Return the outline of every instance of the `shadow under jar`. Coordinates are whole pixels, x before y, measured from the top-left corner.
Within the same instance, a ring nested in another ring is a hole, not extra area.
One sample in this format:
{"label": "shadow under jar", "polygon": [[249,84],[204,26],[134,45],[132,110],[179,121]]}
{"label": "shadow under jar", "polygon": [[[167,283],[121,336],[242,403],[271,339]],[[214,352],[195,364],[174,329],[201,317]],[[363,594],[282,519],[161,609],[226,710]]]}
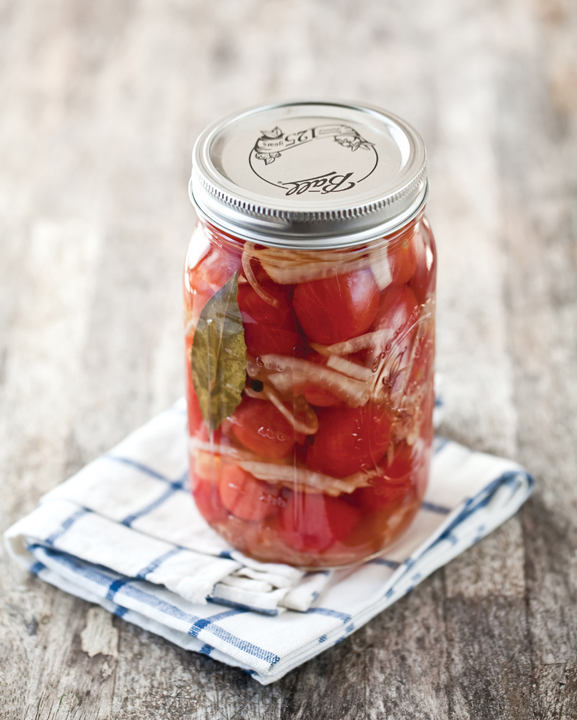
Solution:
{"label": "shadow under jar", "polygon": [[433,437],[436,256],[434,239],[424,213],[427,188],[425,145],[412,127],[395,116],[371,107],[319,102],[301,102],[254,108],[209,127],[195,144],[190,192],[199,217],[187,254],[184,278],[185,343],[191,489],[198,509],[207,522],[234,547],[259,561],[288,563],[303,568],[344,567],[376,557],[406,530],[420,507],[427,486]]}

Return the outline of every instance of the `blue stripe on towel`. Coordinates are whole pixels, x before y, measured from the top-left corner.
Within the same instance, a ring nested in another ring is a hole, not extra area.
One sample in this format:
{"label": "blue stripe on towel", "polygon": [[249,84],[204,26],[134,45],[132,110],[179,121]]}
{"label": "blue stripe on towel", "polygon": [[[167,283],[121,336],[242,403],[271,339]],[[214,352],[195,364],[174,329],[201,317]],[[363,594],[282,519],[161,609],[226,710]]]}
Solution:
{"label": "blue stripe on towel", "polygon": [[185,489],[187,477],[185,473],[180,480],[174,482],[170,481],[169,487],[156,499],[140,510],[129,515],[119,522],[125,526],[130,527],[138,519],[154,511],[176,492]]}
{"label": "blue stripe on towel", "polygon": [[[240,609],[234,609],[227,611],[221,612],[209,617],[205,618],[201,618],[196,621],[193,626],[195,628],[199,631],[206,628],[213,623],[222,620],[241,614],[247,611]],[[191,630],[189,630],[189,634],[191,634]]]}
{"label": "blue stripe on towel", "polygon": [[247,611],[241,609],[237,610],[230,610],[221,612],[207,618],[210,622],[209,624],[232,617],[237,615],[242,614]]}
{"label": "blue stripe on towel", "polygon": [[[146,576],[158,568],[165,560],[181,551],[183,548],[177,547],[165,553],[157,558],[141,570],[136,573],[135,578],[144,580]],[[129,582],[132,580],[128,577],[125,577],[114,580],[111,584],[106,595],[106,599],[112,601],[116,593]]]}
{"label": "blue stripe on towel", "polygon": [[90,512],[87,508],[81,508],[74,511],[74,513],[61,523],[60,528],[49,536],[44,542],[48,545],[54,545],[57,540],[64,535],[77,520]]}
{"label": "blue stripe on towel", "polygon": [[400,563],[397,561],[387,559],[387,558],[380,557],[372,560],[371,564],[383,565],[390,568],[394,570],[400,566]]}
{"label": "blue stripe on towel", "polygon": [[43,570],[47,568],[46,567],[43,563],[38,561],[39,562],[34,563],[30,569],[30,573],[31,572],[36,575]]}
{"label": "blue stripe on towel", "polygon": [[428,502],[423,502],[420,509],[440,514],[448,515],[452,512],[451,508],[446,508],[448,507],[438,505]]}
{"label": "blue stripe on towel", "polygon": [[534,482],[530,475],[521,470],[507,471],[490,483],[486,488],[479,496],[467,499],[462,510],[445,529],[435,543],[448,540],[454,544],[455,539],[453,532],[464,520],[489,504],[497,491],[502,486],[508,484],[516,483],[520,474],[527,477],[530,488]]}
{"label": "blue stripe on towel", "polygon": [[319,614],[340,619],[344,623],[349,623],[352,619],[350,615],[328,608],[316,607],[314,608],[309,608],[305,613],[312,614]]}
{"label": "blue stripe on towel", "polygon": [[78,562],[77,558],[65,552],[51,549],[42,545],[32,545],[28,547],[30,551],[38,551],[85,578],[99,585],[106,586],[110,586],[111,582],[116,578],[105,573],[98,569],[99,566],[81,566]]}
{"label": "blue stripe on towel", "polygon": [[[125,581],[115,592],[147,605],[165,615],[184,622],[190,625],[188,634],[197,637],[203,631],[218,637],[239,650],[273,665],[280,660],[279,656],[247,641],[241,639],[207,619],[201,618],[185,612],[179,608],[133,585],[129,581]],[[100,585],[111,587],[116,582],[124,581],[124,578],[115,578],[99,570],[95,567],[80,565],[73,556],[41,546],[35,546],[35,548],[79,575]],[[225,613],[218,613],[222,620],[226,613],[239,614],[243,610],[232,610]],[[209,621],[203,628],[199,628],[194,625],[200,621]]]}
{"label": "blue stripe on towel", "polygon": [[103,455],[104,458],[131,466],[137,470],[154,478],[175,486],[178,485],[178,489],[187,490],[188,470],[186,470],[178,481],[174,481],[146,465],[135,460],[121,456],[110,454]]}
{"label": "blue stripe on towel", "polygon": [[128,465],[138,470],[143,473],[162,481],[170,483],[173,482],[168,478],[149,467],[137,461],[120,456],[110,454],[106,454],[102,457],[104,458]]}
{"label": "blue stripe on towel", "polygon": [[130,582],[130,579],[125,577],[126,578],[120,578],[113,581],[110,585],[106,595],[106,600],[112,601],[117,592],[129,582]]}
{"label": "blue stripe on towel", "polygon": [[139,579],[144,579],[150,574],[156,570],[162,564],[171,557],[183,551],[183,548],[179,547],[174,547],[154,560],[148,565],[138,572],[135,577]]}
{"label": "blue stripe on towel", "polygon": [[478,527],[476,532],[476,536],[474,540],[475,544],[477,542],[484,537],[486,529],[486,526],[483,524]]}
{"label": "blue stripe on towel", "polygon": [[[217,625],[211,624],[202,629],[218,637],[226,642],[230,645],[252,656],[267,662],[272,666],[280,660],[280,657],[269,651],[263,649],[245,640],[242,640]],[[194,625],[189,629],[188,634],[197,637],[201,631],[196,629]]]}

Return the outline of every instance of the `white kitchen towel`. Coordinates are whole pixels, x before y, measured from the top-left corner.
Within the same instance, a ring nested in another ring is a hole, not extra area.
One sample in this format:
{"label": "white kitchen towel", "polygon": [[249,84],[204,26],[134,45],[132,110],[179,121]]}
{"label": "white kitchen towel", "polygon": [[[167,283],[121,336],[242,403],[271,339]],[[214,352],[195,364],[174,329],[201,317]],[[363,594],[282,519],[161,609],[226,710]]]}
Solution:
{"label": "white kitchen towel", "polygon": [[532,491],[533,480],[523,468],[510,461],[470,450],[437,437],[429,486],[423,505],[410,529],[384,555],[361,566],[338,571],[308,573],[280,564],[262,564],[232,549],[202,520],[190,496],[187,480],[186,413],[183,400],[129,436],[117,446],[43,497],[39,507],[4,533],[8,551],[19,563],[46,581],[70,593],[99,604],[114,613],[189,650],[201,652],[230,665],[242,667],[264,685],[277,680],[293,668],[334,645],[412,589],[419,582],[512,516]]}

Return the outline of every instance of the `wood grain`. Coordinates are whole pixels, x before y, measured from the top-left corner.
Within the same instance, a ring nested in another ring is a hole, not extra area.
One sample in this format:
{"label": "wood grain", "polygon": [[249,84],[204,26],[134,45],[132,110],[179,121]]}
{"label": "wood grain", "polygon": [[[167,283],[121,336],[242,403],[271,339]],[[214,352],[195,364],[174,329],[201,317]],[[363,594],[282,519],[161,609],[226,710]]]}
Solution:
{"label": "wood grain", "polygon": [[193,140],[208,122],[252,103],[296,96],[345,97],[384,106],[408,119],[422,132],[428,148],[431,184],[429,214],[440,246],[438,367],[445,377],[447,409],[443,432],[474,447],[515,457],[534,473],[539,488],[520,514],[342,643],[264,689],[240,671],[184,651],[41,583],[0,555],[0,718],[47,720],[107,718],[283,719],[348,718],[568,719],[577,717],[577,172],[577,6],[570,0],[381,1],[175,0],[0,0],[0,531],[34,507],[41,495],[181,395],[180,271],[194,219],[186,191]]}

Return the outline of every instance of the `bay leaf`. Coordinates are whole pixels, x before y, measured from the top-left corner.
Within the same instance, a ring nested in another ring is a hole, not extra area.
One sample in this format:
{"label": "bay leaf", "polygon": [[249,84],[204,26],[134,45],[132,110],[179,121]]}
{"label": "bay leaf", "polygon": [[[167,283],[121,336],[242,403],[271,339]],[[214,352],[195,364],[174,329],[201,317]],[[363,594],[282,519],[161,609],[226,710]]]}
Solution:
{"label": "bay leaf", "polygon": [[225,418],[233,413],[240,402],[245,383],[246,373],[246,347],[241,315],[237,300],[238,284],[238,272],[236,272],[226,284],[211,297],[201,312],[194,336],[191,357],[192,376],[195,391],[198,398],[203,417],[209,429],[216,430]]}

